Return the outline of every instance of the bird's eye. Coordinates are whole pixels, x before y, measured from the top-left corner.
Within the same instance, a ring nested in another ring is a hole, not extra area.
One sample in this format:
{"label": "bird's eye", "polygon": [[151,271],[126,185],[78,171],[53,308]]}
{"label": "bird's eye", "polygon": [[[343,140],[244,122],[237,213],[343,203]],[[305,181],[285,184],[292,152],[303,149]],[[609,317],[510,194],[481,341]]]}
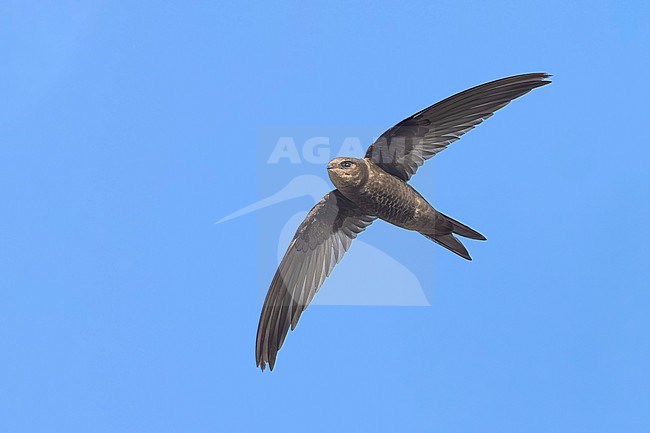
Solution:
{"label": "bird's eye", "polygon": [[344,168],[350,168],[352,166],[352,162],[348,161],[342,161],[340,165]]}

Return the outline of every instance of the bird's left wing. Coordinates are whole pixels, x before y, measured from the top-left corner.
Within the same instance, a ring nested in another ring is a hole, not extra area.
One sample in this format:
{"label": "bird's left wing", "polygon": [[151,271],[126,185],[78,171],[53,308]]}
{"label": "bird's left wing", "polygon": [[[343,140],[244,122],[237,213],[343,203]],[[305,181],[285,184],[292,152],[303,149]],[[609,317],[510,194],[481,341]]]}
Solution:
{"label": "bird's left wing", "polygon": [[300,316],[324,281],[349,247],[353,239],[376,218],[366,214],[337,190],[333,190],[327,194],[313,207],[299,227],[273,278],[262,309],[258,326],[256,345],[256,364],[264,370],[267,362],[273,370],[277,352],[282,345],[290,327],[294,329]]}
{"label": "bird's left wing", "polygon": [[403,120],[386,131],[369,147],[365,156],[389,173],[405,181],[409,179],[425,161],[444,149],[451,143],[492,115],[513,100],[538,87],[550,84],[549,75],[545,73],[530,73],[500,79],[477,86],[451,96]]}

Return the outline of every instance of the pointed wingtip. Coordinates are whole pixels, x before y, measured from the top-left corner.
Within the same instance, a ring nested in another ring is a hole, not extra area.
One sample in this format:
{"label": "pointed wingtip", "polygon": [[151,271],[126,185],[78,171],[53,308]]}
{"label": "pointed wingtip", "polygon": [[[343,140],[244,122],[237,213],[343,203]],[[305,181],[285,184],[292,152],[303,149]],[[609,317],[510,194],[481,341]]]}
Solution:
{"label": "pointed wingtip", "polygon": [[275,359],[269,359],[267,365],[267,361],[266,361],[262,359],[258,359],[260,360],[256,360],[256,366],[262,370],[260,371],[265,371],[265,370],[268,365],[269,370],[269,371],[273,371],[274,366],[275,362]]}
{"label": "pointed wingtip", "polygon": [[545,72],[533,72],[535,73],[525,74],[521,74],[523,75],[527,75],[530,77],[534,76],[539,77],[542,79],[547,79],[553,76],[552,75],[552,74]]}
{"label": "pointed wingtip", "polygon": [[550,79],[553,75],[545,72],[533,72],[531,73],[526,73],[503,79],[506,80],[509,78],[514,78],[519,80],[523,80],[523,82],[530,82],[534,87],[538,87],[546,85],[552,82]]}
{"label": "pointed wingtip", "polygon": [[261,371],[264,371],[266,367],[266,363],[263,361],[257,361],[256,364],[257,367],[261,369]]}

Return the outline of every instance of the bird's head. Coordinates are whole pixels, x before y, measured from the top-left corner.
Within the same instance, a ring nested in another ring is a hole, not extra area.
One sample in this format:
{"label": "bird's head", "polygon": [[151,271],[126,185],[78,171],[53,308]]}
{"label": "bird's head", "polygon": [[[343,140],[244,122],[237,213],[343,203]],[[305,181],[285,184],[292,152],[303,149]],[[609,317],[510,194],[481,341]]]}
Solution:
{"label": "bird's head", "polygon": [[365,161],[361,159],[345,157],[338,157],[331,160],[327,165],[328,174],[332,182],[338,189],[354,188],[363,184],[368,179],[368,168]]}

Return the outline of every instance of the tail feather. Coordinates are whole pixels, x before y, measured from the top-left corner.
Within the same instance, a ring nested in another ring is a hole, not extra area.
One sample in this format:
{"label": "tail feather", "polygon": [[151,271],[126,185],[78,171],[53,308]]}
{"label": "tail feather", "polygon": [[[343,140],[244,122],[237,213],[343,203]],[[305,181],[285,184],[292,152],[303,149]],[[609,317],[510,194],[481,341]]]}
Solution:
{"label": "tail feather", "polygon": [[455,237],[451,233],[443,235],[434,235],[421,233],[426,237],[451,251],[460,256],[470,261],[473,260],[472,259],[467,250],[461,242]]}
{"label": "tail feather", "polygon": [[487,240],[484,236],[478,232],[463,224],[444,214],[440,213],[441,215],[451,223],[452,227],[452,232],[461,236],[472,239],[479,240]]}

